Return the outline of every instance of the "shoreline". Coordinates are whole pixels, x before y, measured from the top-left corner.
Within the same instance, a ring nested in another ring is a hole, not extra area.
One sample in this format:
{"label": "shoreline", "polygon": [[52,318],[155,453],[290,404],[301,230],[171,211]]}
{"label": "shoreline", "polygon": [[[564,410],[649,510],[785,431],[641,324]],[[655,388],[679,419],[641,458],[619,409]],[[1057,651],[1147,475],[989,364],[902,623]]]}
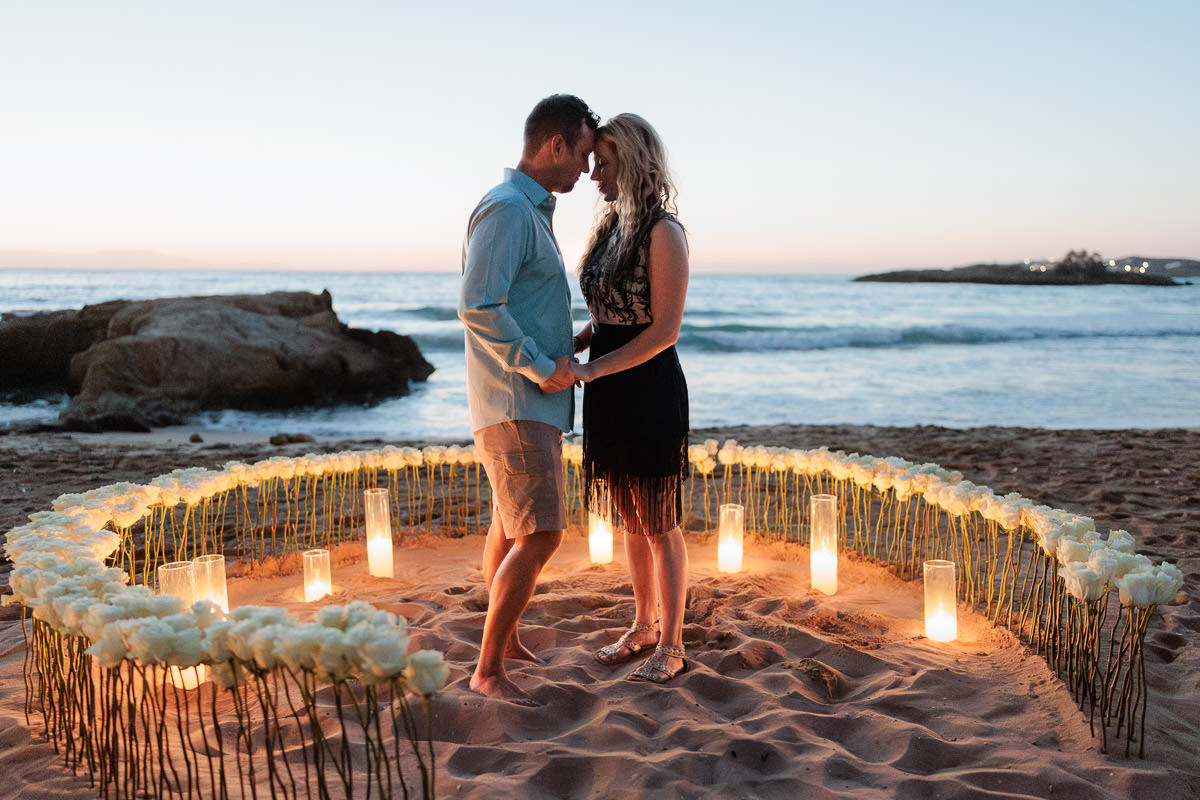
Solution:
{"label": "shoreline", "polygon": [[[1000,494],[1015,491],[1036,502],[1093,516],[1099,529],[1123,528],[1135,536],[1139,553],[1176,562],[1185,574],[1185,603],[1161,608],[1147,639],[1147,673],[1150,690],[1147,760],[1127,760],[1115,755],[1097,757],[1098,741],[1075,740],[1070,748],[1109,765],[1115,772],[1129,771],[1126,796],[1116,784],[1096,784],[1094,797],[1132,796],[1147,770],[1172,775],[1200,795],[1200,769],[1192,755],[1200,746],[1200,554],[1200,430],[1189,429],[1059,430],[991,427],[955,429],[932,426],[897,427],[852,425],[767,425],[693,430],[692,441],[735,439],[741,443],[838,450],[936,463]],[[273,456],[398,444],[389,440],[316,437],[316,441],[272,446],[267,435],[199,430],[185,426],[149,433],[2,433],[0,442],[0,533],[22,523],[29,513],[46,509],[61,492],[84,490],[119,481],[146,482],[176,467],[216,466],[232,460],[250,462]],[[562,644],[564,672],[546,674],[534,667],[520,672],[539,685],[556,673],[569,684],[576,668],[564,665],[587,657],[586,647],[572,639],[574,627],[559,631],[554,621],[560,606],[590,619],[598,587],[580,589],[574,578],[549,582],[534,598],[544,610],[529,620],[539,638]],[[455,641],[456,681],[473,657],[479,619],[477,609],[441,632]],[[775,617],[796,600],[766,600],[777,589],[737,585],[735,589],[764,614],[756,625],[784,624]],[[452,719],[481,713],[493,719],[498,711],[456,687],[445,697]],[[0,653],[10,659],[21,644],[14,608],[3,608],[0,619]],[[471,552],[460,554],[458,572],[421,580],[469,582],[474,597],[483,583]],[[1056,745],[1031,733],[1034,749],[1013,758],[1052,758],[1045,750]],[[778,645],[752,638],[743,645],[743,655],[773,651]],[[60,778],[70,772],[50,759],[44,769]],[[995,691],[1012,697],[1026,690],[1020,686],[996,686]],[[0,563],[0,592],[7,589],[8,563]],[[737,673],[739,683],[758,681],[757,672]],[[604,634],[597,629],[587,636],[587,647]],[[620,579],[603,591],[623,593]],[[723,662],[713,661],[708,668],[724,673]],[[697,568],[696,580],[716,580]],[[605,752],[605,740],[600,739],[595,752]],[[432,634],[424,646],[440,645]],[[602,627],[618,625],[615,614]],[[198,431],[204,442],[188,441]],[[784,744],[769,740],[773,752]]]}

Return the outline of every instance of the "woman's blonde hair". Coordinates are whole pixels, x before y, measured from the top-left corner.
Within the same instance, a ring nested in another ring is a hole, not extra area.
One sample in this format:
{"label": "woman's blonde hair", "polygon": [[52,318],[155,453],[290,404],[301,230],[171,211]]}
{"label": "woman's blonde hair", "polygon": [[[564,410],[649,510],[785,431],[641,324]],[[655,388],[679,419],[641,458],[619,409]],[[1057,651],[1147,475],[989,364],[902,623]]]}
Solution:
{"label": "woman's blonde hair", "polygon": [[614,144],[618,159],[617,192],[614,201],[602,201],[585,249],[580,269],[589,262],[606,237],[615,229],[619,229],[621,237],[616,260],[617,272],[632,270],[637,257],[637,251],[646,233],[664,213],[677,214],[675,202],[677,191],[667,167],[665,148],[653,127],[643,117],[626,112],[613,117],[595,131],[597,139],[606,138]]}

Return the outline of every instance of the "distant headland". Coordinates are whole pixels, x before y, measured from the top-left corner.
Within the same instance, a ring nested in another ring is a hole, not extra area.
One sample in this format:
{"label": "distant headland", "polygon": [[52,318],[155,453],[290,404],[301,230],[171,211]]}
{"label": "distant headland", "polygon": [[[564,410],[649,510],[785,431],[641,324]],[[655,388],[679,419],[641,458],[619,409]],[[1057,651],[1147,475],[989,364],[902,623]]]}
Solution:
{"label": "distant headland", "polygon": [[855,281],[893,282],[972,283],[1022,285],[1076,285],[1127,284],[1168,286],[1189,284],[1175,279],[1200,276],[1200,261],[1180,258],[1155,258],[1132,256],[1104,261],[1099,254],[1085,251],[1070,251],[1063,259],[1029,260],[1021,263],[1001,264],[976,264],[946,269],[900,270],[857,277]]}

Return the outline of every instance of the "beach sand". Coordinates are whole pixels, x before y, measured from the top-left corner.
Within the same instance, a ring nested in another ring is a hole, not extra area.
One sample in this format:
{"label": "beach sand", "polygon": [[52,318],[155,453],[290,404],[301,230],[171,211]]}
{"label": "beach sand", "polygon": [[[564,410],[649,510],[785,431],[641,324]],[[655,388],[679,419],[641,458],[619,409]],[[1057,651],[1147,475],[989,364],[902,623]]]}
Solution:
{"label": "beach sand", "polygon": [[[408,617],[414,647],[442,649],[453,666],[452,683],[435,701],[439,796],[562,798],[984,797],[1181,798],[1200,796],[1200,659],[1196,645],[1200,622],[1200,431],[1049,431],[1037,429],[837,426],[773,426],[695,431],[694,440],[735,438],[741,443],[836,449],[938,463],[977,483],[1094,517],[1100,529],[1123,528],[1136,535],[1140,553],[1176,561],[1185,573],[1186,602],[1162,609],[1147,638],[1147,758],[1123,758],[1123,739],[1102,754],[1083,714],[1045,663],[1006,632],[973,615],[960,615],[960,639],[940,645],[922,637],[921,589],[860,558],[844,558],[838,595],[826,597],[808,589],[806,549],[782,543],[749,543],[746,569],[735,577],[716,573],[713,542],[690,535],[691,577],[685,640],[692,668],[666,689],[624,681],[629,666],[605,667],[591,660],[591,652],[616,638],[632,614],[632,593],[622,557],[604,567],[588,564],[585,538],[575,530],[549,565],[523,621],[522,637],[548,664],[509,663],[510,674],[544,706],[528,710],[478,697],[464,688],[477,652],[486,600],[479,560],[482,537],[418,538],[398,554],[395,580],[371,579],[360,561],[335,567],[336,603],[363,598]],[[0,434],[0,532],[19,524],[60,494],[124,480],[146,481],[171,469],[383,444],[340,441],[271,446],[260,436],[200,432],[205,442],[189,443],[190,429],[145,434]],[[23,642],[13,608],[0,613],[0,797],[92,797],[86,779],[72,776],[24,717]],[[231,582],[234,601],[277,604],[300,611],[293,576]]]}

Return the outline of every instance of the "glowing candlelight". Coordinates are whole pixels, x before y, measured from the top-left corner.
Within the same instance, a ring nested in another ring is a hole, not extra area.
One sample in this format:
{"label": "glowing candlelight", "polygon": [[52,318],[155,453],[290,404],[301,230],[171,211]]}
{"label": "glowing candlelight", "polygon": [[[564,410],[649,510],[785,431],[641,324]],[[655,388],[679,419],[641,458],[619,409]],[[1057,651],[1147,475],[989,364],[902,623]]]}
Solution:
{"label": "glowing candlelight", "polygon": [[229,610],[225,557],[221,554],[212,554],[194,558],[192,562],[195,578],[195,600],[207,600],[219,606],[227,614]]}
{"label": "glowing candlelight", "polygon": [[[196,584],[195,567],[191,561],[178,561],[161,565],[157,569],[158,594],[179,596],[189,606],[197,600]],[[174,687],[186,690],[194,689],[207,680],[207,668],[203,665],[183,668],[172,666],[166,668],[168,678]]]}
{"label": "glowing candlelight", "polygon": [[369,575],[390,578],[394,577],[393,553],[388,496],[388,490],[384,488],[364,489],[364,501]]}
{"label": "glowing candlelight", "polygon": [[592,564],[607,564],[613,561],[613,534],[610,522],[602,517],[595,515],[590,515],[589,536],[589,555]]}
{"label": "glowing candlelight", "polygon": [[329,551],[325,549],[315,549],[302,552],[304,575],[304,594],[306,602],[313,602],[331,593],[331,576]]}
{"label": "glowing candlelight", "polygon": [[924,562],[925,609],[925,632],[928,639],[941,642],[953,641],[957,637],[956,590],[955,563],[947,560],[933,560]]}
{"label": "glowing candlelight", "polygon": [[816,494],[810,498],[810,527],[811,531],[810,558],[811,582],[812,588],[827,595],[835,594],[837,589],[838,548],[837,496],[830,494]]}
{"label": "glowing candlelight", "polygon": [[743,553],[744,507],[737,504],[722,504],[720,508],[718,542],[718,572],[734,573],[742,570]]}

